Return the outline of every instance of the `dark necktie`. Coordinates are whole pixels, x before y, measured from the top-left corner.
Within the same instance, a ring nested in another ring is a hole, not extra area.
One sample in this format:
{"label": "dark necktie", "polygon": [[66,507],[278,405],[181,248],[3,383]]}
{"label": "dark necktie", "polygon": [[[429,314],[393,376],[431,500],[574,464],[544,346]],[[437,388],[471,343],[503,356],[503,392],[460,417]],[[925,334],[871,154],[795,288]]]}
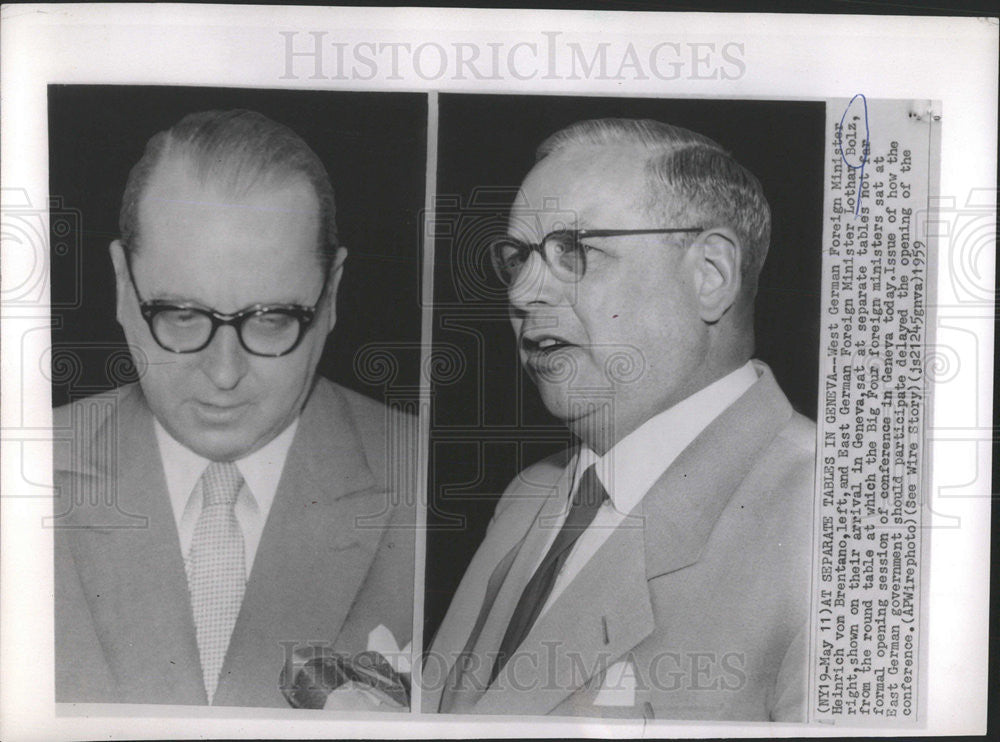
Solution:
{"label": "dark necktie", "polygon": [[595,472],[595,468],[592,464],[582,476],[572,499],[572,505],[562,528],[522,593],[509,623],[490,676],[491,685],[513,653],[520,645],[528,634],[552,590],[557,577],[573,546],[583,532],[593,520],[607,495]]}

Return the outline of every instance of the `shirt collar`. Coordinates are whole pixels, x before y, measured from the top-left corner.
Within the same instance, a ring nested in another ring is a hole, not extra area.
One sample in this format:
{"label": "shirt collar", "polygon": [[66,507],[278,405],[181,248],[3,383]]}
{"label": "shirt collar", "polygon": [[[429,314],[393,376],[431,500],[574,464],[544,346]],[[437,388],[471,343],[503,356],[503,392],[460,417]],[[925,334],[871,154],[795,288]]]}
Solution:
{"label": "shirt collar", "polygon": [[620,441],[601,457],[584,445],[578,457],[574,481],[574,490],[581,474],[592,464],[596,464],[596,472],[616,511],[622,514],[628,514],[678,456],[707,426],[756,382],[758,377],[752,361],[742,366],[670,408],[652,417]]}
{"label": "shirt collar", "polygon": [[[234,462],[242,475],[246,486],[242,491],[247,493],[262,513],[268,513],[276,492],[285,460],[297,429],[298,421],[297,417],[285,430],[264,446],[245,457]],[[154,419],[154,426],[163,464],[169,497],[176,521],[180,523],[185,509],[198,481],[211,461],[193,452],[170,435],[158,420]]]}

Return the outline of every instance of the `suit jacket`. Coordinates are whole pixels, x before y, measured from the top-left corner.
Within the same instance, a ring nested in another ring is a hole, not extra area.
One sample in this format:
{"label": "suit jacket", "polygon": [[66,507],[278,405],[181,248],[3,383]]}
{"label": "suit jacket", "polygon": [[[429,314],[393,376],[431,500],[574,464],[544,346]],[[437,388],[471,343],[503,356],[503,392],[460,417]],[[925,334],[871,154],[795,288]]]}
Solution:
{"label": "suit jacket", "polygon": [[675,460],[533,627],[492,685],[488,682],[493,660],[516,604],[542,554],[549,531],[543,519],[564,509],[571,483],[565,467],[573,452],[544,460],[520,473],[501,498],[486,536],[464,576],[423,668],[424,710],[480,714],[619,716],[674,719],[796,719],[804,717],[807,623],[810,590],[815,424],[794,412],[766,366],[757,363],[758,381],[703,431]]}
{"label": "suit jacket", "polygon": [[[413,419],[323,379],[318,380],[303,410],[261,538],[214,698],[213,705],[289,707],[278,687],[281,670],[295,648],[318,642],[349,654],[367,650],[368,633],[380,625],[389,629],[401,647],[411,640],[414,550],[412,466],[417,450]],[[55,412],[55,581],[56,701],[207,704],[183,559],[150,411],[137,384],[62,407]]]}

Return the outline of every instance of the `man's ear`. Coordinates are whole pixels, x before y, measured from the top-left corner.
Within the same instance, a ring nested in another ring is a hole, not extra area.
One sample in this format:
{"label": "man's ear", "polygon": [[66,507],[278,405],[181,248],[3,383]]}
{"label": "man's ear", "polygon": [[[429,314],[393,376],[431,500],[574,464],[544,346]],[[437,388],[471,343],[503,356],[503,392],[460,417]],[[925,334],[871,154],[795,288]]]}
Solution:
{"label": "man's ear", "polygon": [[744,256],[741,242],[738,236],[730,228],[714,228],[701,234],[696,242],[698,263],[695,278],[696,295],[701,317],[705,321],[711,323],[717,322],[737,300],[742,286],[741,267]]}
{"label": "man's ear", "polygon": [[330,273],[328,277],[328,294],[326,311],[328,312],[329,324],[328,332],[334,328],[336,321],[336,301],[339,284],[343,274],[344,264],[348,256],[348,252],[346,248],[342,246],[337,248],[332,262],[330,268]]}
{"label": "man's ear", "polygon": [[116,283],[116,318],[119,324],[124,327],[123,319],[125,312],[124,304],[130,299],[130,281],[124,248],[120,240],[114,240],[110,245],[109,249],[115,273]]}

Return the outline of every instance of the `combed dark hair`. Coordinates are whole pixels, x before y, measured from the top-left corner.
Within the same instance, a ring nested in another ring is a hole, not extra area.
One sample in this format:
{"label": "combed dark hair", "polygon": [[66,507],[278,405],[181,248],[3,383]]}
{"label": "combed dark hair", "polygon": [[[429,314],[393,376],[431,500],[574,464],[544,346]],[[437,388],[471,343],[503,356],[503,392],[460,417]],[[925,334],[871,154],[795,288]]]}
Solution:
{"label": "combed dark hair", "polygon": [[170,157],[185,158],[202,183],[214,182],[226,187],[235,195],[245,194],[257,186],[270,181],[300,175],[305,177],[314,189],[319,205],[318,251],[324,268],[329,268],[337,245],[334,192],[325,168],[317,156],[295,132],[257,112],[238,109],[227,111],[213,110],[187,115],[171,128],[156,134],[148,141],[143,156],[131,169],[123,197],[119,220],[122,242],[127,250],[137,250],[139,241],[138,207],[150,177],[160,163]]}
{"label": "combed dark hair", "polygon": [[651,152],[646,165],[650,201],[646,208],[656,216],[668,222],[684,219],[706,226],[721,225],[733,229],[746,247],[747,255],[741,273],[745,281],[755,284],[770,245],[770,209],[759,181],[714,140],[692,131],[652,120],[607,118],[581,121],[551,135],[536,150],[536,161],[578,145],[634,145]]}

